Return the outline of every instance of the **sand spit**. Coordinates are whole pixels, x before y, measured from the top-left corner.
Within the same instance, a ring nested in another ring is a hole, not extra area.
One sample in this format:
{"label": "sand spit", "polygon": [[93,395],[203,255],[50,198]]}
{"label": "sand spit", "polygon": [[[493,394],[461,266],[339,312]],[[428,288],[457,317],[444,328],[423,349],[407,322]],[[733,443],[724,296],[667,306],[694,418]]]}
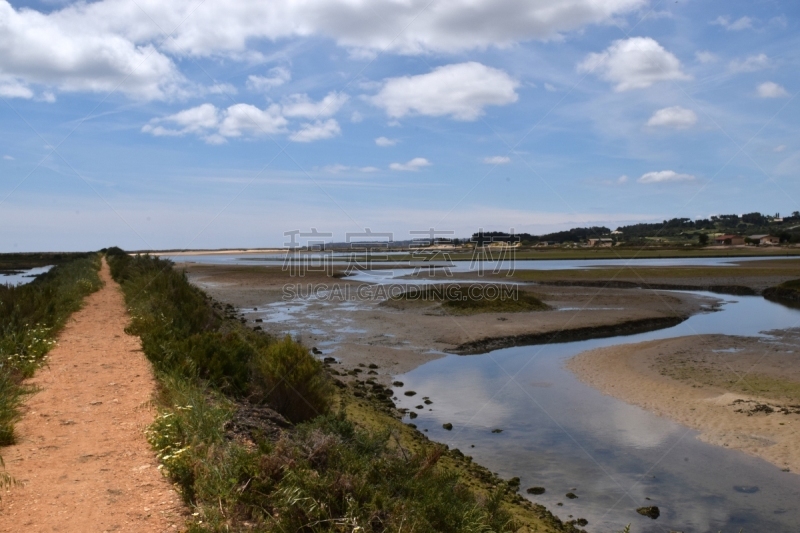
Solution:
{"label": "sand spit", "polygon": [[743,451],[762,458],[783,469],[800,473],[800,350],[800,335],[790,329],[771,340],[720,335],[698,335],[597,349],[582,353],[568,361],[567,365],[581,380],[607,394],[698,430],[700,439],[710,443]]}

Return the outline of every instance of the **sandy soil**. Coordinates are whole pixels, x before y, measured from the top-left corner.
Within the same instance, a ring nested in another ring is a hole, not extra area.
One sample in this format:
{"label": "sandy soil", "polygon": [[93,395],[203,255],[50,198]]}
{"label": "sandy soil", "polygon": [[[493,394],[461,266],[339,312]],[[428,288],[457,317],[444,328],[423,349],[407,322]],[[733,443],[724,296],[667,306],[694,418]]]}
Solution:
{"label": "sandy soil", "polygon": [[[186,264],[178,268],[186,268],[190,280],[218,300],[241,308],[250,325],[277,335],[289,333],[301,339],[307,346],[319,348],[322,352],[340,359],[344,371],[359,365],[377,364],[376,379],[387,385],[393,375],[402,374],[428,361],[444,356],[446,352],[464,343],[481,339],[557,331],[565,329],[616,324],[632,320],[670,316],[687,316],[714,306],[717,300],[652,291],[571,287],[537,287],[532,291],[554,309],[548,311],[513,313],[489,313],[466,316],[447,315],[434,308],[412,305],[404,309],[382,305],[380,299],[359,298],[356,289],[364,284],[346,279],[331,279],[320,273],[309,273],[303,278],[290,278],[280,268]],[[302,293],[308,285],[324,283],[331,289],[336,283],[343,293],[355,297],[350,301],[297,300],[283,303],[284,286],[300,284]]]}
{"label": "sandy soil", "polygon": [[581,380],[614,397],[639,406],[700,431],[699,439],[707,442],[740,450],[761,457],[783,469],[800,473],[800,331],[776,332],[776,337],[770,340],[720,335],[699,335],[605,348],[581,353],[566,364]]}
{"label": "sandy soil", "polygon": [[155,385],[149,364],[141,351],[138,338],[126,335],[123,330],[128,320],[122,296],[105,263],[100,274],[106,286],[86,300],[84,308],[74,315],[58,339],[58,346],[51,351],[48,364],[29,382],[41,390],[26,402],[24,418],[17,426],[18,444],[2,449],[7,471],[21,483],[4,494],[0,503],[0,532],[153,532],[176,531],[182,527],[185,512],[178,495],[157,468],[158,464],[142,432],[155,416],[150,404]]}

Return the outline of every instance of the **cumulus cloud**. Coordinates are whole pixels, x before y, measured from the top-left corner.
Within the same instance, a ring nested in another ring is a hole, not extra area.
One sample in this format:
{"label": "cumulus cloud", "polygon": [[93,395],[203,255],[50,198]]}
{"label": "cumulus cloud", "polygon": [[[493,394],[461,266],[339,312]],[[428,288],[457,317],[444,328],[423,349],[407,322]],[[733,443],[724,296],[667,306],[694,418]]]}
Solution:
{"label": "cumulus cloud", "polygon": [[305,94],[294,94],[287,98],[282,107],[284,115],[288,117],[298,117],[312,119],[334,116],[350,98],[345,94],[341,93],[331,92],[319,102],[314,102]]}
{"label": "cumulus cloud", "polygon": [[375,144],[380,147],[388,147],[396,145],[398,141],[395,139],[390,139],[386,137],[382,136],[375,139]]}
{"label": "cumulus cloud", "polygon": [[426,159],[421,157],[417,157],[405,163],[391,163],[389,167],[391,170],[400,171],[417,171],[432,164]]}
{"label": "cumulus cloud", "polygon": [[662,127],[678,129],[685,129],[694,125],[697,121],[697,116],[694,111],[678,106],[673,106],[658,110],[651,116],[647,123],[648,127]]}
{"label": "cumulus cloud", "polygon": [[297,142],[310,142],[318,140],[328,139],[337,136],[341,134],[341,129],[338,123],[335,119],[329,119],[325,121],[318,120],[313,123],[307,123],[302,125],[300,130],[293,133],[289,136],[290,140]]}
{"label": "cumulus cloud", "polygon": [[519,83],[503,71],[474,62],[469,62],[439,67],[426,74],[393,78],[386,80],[380,92],[369,99],[371,103],[384,109],[391,118],[400,118],[412,114],[431,116],[449,116],[457,120],[468,121],[475,120],[483,114],[485,106],[494,105],[506,105],[517,101],[518,97],[515,91]]}
{"label": "cumulus cloud", "polygon": [[497,165],[501,165],[510,163],[511,159],[505,156],[492,156],[483,158],[483,162],[487,164]]}
{"label": "cumulus cloud", "polygon": [[729,16],[719,16],[718,18],[711,22],[711,24],[720,26],[731,31],[739,31],[752,28],[753,24],[753,20],[750,17],[744,16],[732,22]]}
{"label": "cumulus cloud", "polygon": [[152,120],[142,128],[142,132],[158,136],[183,136],[187,134],[197,135],[211,144],[223,143],[228,138],[239,137],[245,134],[255,135],[281,133],[286,129],[287,121],[280,113],[280,107],[274,104],[263,110],[249,104],[235,104],[222,111],[209,102],[165,117]]}
{"label": "cumulus cloud", "polygon": [[252,75],[248,76],[247,85],[248,89],[260,92],[264,92],[287,83],[291,78],[291,73],[286,67],[277,67],[270,69],[267,76],[262,76]]}
{"label": "cumulus cloud", "polygon": [[207,92],[210,94],[219,94],[234,95],[238,93],[236,87],[231,84],[227,83],[217,83],[207,88]]}
{"label": "cumulus cloud", "polygon": [[[462,51],[493,46],[504,47],[520,41],[557,38],[560,34],[592,24],[608,23],[618,16],[632,12],[646,5],[648,0],[572,0],[568,2],[521,2],[517,0],[461,0],[431,3],[427,0],[377,0],[370,2],[354,2],[350,0],[307,0],[300,2],[289,0],[241,0],[233,3],[222,0],[207,0],[199,4],[190,0],[163,2],[156,0],[102,0],[71,9],[80,17],[113,27],[135,39],[154,39],[162,36],[158,28],[142,11],[154,19],[162,28],[175,29],[173,37],[164,46],[174,54],[205,56],[246,53],[248,43],[258,39],[275,40],[288,37],[316,35],[334,39],[339,45],[368,53],[385,50],[407,54]],[[143,9],[135,9],[137,1]]]}
{"label": "cumulus cloud", "polygon": [[671,170],[649,172],[642,175],[638,180],[638,182],[647,184],[652,183],[659,183],[680,182],[691,181],[695,180],[695,176],[689,174],[677,173]]}
{"label": "cumulus cloud", "polygon": [[[38,84],[56,87],[63,91],[107,92],[116,90],[138,99],[164,99],[183,93],[185,82],[172,60],[148,41],[136,43],[116,29],[109,27],[110,20],[103,21],[85,14],[86,5],[71,6],[48,14],[29,9],[16,10],[5,0],[0,1],[0,71],[17,79],[21,85]],[[112,17],[118,20],[124,15],[118,11]]]}
{"label": "cumulus cloud", "polygon": [[615,91],[619,92],[635,89],[646,88],[659,81],[690,79],[690,76],[682,72],[680,61],[671,53],[666,50],[654,39],[647,37],[634,37],[627,39],[614,41],[609,48],[600,53],[591,53],[578,67],[578,72],[593,72],[603,79],[616,84]]}
{"label": "cumulus cloud", "polygon": [[3,158],[4,160],[11,161],[15,160],[15,158],[9,155],[4,155]]}
{"label": "cumulus cloud", "polygon": [[0,74],[0,97],[7,98],[17,98],[30,99],[34,97],[34,92],[22,81]]}
{"label": "cumulus cloud", "polygon": [[786,147],[786,145],[779,145],[774,148],[773,147],[773,152],[778,153],[785,151]]}
{"label": "cumulus cloud", "polygon": [[[6,0],[0,0],[0,71],[19,80],[22,87],[39,84],[65,91],[121,92],[139,100],[168,99],[196,92],[179,72],[174,57],[219,57],[237,60],[264,60],[257,45],[286,38],[315,36],[330,39],[354,53],[384,51],[406,54],[445,53],[493,47],[507,47],[522,41],[555,39],[591,24],[605,24],[645,6],[649,0],[571,0],[567,2],[521,2],[517,0],[457,0],[435,3],[425,0],[354,2],[350,0],[241,0],[233,3],[223,0],[208,0],[198,3],[193,0],[101,0],[73,3],[61,8],[38,11],[27,7],[15,8]],[[247,81],[252,90],[264,91],[288,81],[288,71],[279,67],[264,76],[251,76]]]}
{"label": "cumulus cloud", "polygon": [[620,184],[624,184],[628,182],[629,180],[628,176],[626,175],[622,175],[617,179],[617,183]]}
{"label": "cumulus cloud", "polygon": [[772,82],[764,82],[757,87],[757,93],[759,97],[764,98],[778,98],[790,96],[784,87],[776,83]]}
{"label": "cumulus cloud", "polygon": [[769,59],[764,53],[756,55],[752,55],[742,60],[732,60],[729,65],[729,70],[736,73],[745,72],[753,72],[767,68],[772,65]]}

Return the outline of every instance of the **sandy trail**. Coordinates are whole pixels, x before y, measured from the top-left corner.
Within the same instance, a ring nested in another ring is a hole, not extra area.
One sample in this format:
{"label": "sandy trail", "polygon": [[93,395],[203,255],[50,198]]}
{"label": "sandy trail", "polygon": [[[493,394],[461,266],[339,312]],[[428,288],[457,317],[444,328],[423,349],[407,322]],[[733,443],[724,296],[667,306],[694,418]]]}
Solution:
{"label": "sandy trail", "polygon": [[155,411],[148,405],[156,385],[150,366],[141,350],[139,339],[123,333],[128,320],[123,297],[104,260],[101,274],[105,287],[87,298],[83,309],[75,313],[59,337],[57,347],[50,352],[49,363],[29,382],[42,389],[26,402],[24,419],[17,425],[18,444],[2,449],[7,471],[23,484],[3,494],[0,504],[0,532],[160,532],[181,530],[185,511],[178,495],[157,468],[157,462],[142,432],[153,419]]}

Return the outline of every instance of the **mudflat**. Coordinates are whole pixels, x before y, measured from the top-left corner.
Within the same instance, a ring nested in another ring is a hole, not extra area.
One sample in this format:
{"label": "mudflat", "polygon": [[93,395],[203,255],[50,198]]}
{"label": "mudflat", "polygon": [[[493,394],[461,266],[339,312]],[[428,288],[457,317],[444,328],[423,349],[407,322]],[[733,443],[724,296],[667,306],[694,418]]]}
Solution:
{"label": "mudflat", "polygon": [[700,432],[699,438],[710,443],[740,450],[760,457],[786,470],[800,473],[800,330],[774,331],[772,338],[760,338],[719,335],[698,335],[604,348],[581,353],[566,364],[581,380],[605,393],[679,422]]}
{"label": "mudflat", "polygon": [[28,383],[39,390],[26,401],[23,419],[16,425],[17,443],[2,450],[7,471],[20,483],[3,494],[0,503],[0,532],[144,532],[178,531],[182,529],[185,513],[180,497],[158,469],[158,462],[145,437],[145,429],[153,420],[155,414],[150,402],[156,386],[150,367],[141,350],[139,339],[124,333],[128,318],[122,295],[105,262],[100,274],[105,286],[87,298],[83,309],[75,313],[58,338],[58,344],[49,354],[48,362]]}
{"label": "mudflat", "polygon": [[[185,269],[190,280],[218,300],[241,309],[245,320],[252,326],[277,335],[290,333],[304,343],[338,359],[342,374],[360,365],[378,365],[374,370],[376,380],[388,383],[393,375],[405,373],[426,362],[457,351],[460,346],[490,340],[503,341],[517,336],[572,331],[580,328],[613,326],[641,320],[677,317],[684,318],[715,306],[718,300],[691,295],[626,289],[542,286],[523,285],[522,289],[530,292],[549,306],[549,310],[526,312],[497,312],[462,315],[449,314],[436,305],[402,304],[386,305],[385,299],[367,297],[357,289],[370,285],[346,278],[331,278],[322,273],[307,273],[303,278],[291,277],[279,267],[179,264],[175,268]],[[322,285],[332,292],[334,287],[352,299],[318,298],[285,299],[286,295],[307,294],[307,287]],[[295,286],[295,293],[286,293],[286,286]]]}

